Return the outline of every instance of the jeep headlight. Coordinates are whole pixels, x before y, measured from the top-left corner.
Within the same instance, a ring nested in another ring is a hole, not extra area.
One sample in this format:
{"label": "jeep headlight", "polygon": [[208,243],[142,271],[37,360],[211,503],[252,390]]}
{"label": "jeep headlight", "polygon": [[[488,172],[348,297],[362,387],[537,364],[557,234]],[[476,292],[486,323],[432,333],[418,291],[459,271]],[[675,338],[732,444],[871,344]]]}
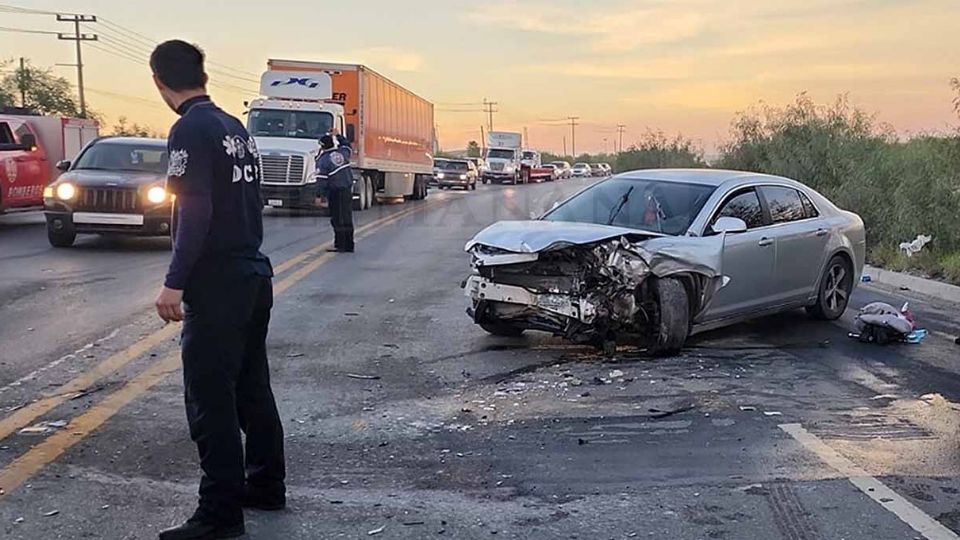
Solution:
{"label": "jeep headlight", "polygon": [[441,173],[437,173],[437,178],[440,179],[444,179],[445,177],[445,173],[439,172]]}
{"label": "jeep headlight", "polygon": [[467,180],[467,178],[468,178],[466,174],[462,174],[459,176],[460,180]]}
{"label": "jeep headlight", "polygon": [[160,204],[166,201],[168,196],[167,192],[165,188],[161,186],[154,186],[147,191],[147,200],[151,203],[156,204]]}
{"label": "jeep headlight", "polygon": [[56,189],[56,194],[58,198],[64,201],[68,201],[73,199],[77,193],[76,187],[72,184],[68,182],[65,182],[58,185]]}

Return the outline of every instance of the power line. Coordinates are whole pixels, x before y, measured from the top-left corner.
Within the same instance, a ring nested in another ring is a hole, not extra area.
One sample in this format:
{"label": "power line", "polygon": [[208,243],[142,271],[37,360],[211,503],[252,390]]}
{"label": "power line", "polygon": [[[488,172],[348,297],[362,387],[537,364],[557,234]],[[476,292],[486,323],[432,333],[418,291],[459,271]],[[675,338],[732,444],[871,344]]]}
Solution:
{"label": "power line", "polygon": [[499,112],[496,108],[499,102],[492,102],[484,98],[482,103],[483,107],[483,111],[487,113],[489,118],[488,123],[488,131],[491,132],[493,131],[493,116],[495,112]]}
{"label": "power line", "polygon": [[577,121],[581,118],[577,117],[571,116],[567,118],[571,127],[571,144],[572,156],[576,159],[576,126],[578,125]]}
{"label": "power line", "polygon": [[68,15],[62,14],[57,14],[56,18],[58,22],[72,22],[74,25],[74,34],[58,33],[58,40],[74,41],[76,48],[76,63],[78,79],[78,88],[80,112],[81,117],[86,118],[86,104],[84,91],[83,67],[81,42],[95,41],[99,38],[97,34],[90,34],[82,33],[80,23],[87,23],[96,22],[96,16],[75,14]]}
{"label": "power line", "polygon": [[0,12],[20,14],[47,15],[56,15],[56,13],[54,12],[25,8],[10,5],[0,4]]}
{"label": "power line", "polygon": [[24,29],[20,28],[0,27],[0,31],[9,32],[31,34],[54,35],[59,35],[58,32],[51,31],[47,31]]}
{"label": "power line", "polygon": [[619,137],[619,143],[618,147],[619,149],[617,153],[623,153],[623,136],[627,125],[621,124],[617,124],[617,130]]}

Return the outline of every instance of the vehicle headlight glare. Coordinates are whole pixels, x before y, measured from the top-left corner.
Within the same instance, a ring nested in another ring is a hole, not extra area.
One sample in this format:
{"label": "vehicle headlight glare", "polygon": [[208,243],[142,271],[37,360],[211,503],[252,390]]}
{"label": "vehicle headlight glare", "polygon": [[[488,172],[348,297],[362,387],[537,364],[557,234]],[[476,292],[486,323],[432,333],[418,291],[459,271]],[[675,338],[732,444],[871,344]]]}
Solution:
{"label": "vehicle headlight glare", "polygon": [[445,174],[443,173],[438,173],[437,176],[438,179],[443,179],[445,178]]}
{"label": "vehicle headlight glare", "polygon": [[467,180],[467,178],[468,178],[466,174],[461,174],[459,178],[461,179],[459,180]]}
{"label": "vehicle headlight glare", "polygon": [[75,186],[70,183],[62,183],[57,186],[56,190],[56,194],[59,199],[66,201],[72,200],[76,195],[77,191]]}
{"label": "vehicle headlight glare", "polygon": [[147,197],[148,201],[155,204],[159,204],[165,202],[167,199],[167,194],[166,189],[160,186],[156,186],[149,189],[147,193]]}

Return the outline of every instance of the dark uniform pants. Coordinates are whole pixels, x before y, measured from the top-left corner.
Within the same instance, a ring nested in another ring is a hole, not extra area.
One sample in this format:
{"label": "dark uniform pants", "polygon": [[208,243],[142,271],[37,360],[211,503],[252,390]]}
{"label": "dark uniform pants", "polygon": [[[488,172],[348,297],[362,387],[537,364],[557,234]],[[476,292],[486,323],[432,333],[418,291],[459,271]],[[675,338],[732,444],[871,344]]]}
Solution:
{"label": "dark uniform pants", "polygon": [[[182,354],[186,409],[192,439],[197,445],[203,473],[199,491],[201,512],[221,522],[232,523],[242,520],[241,499],[244,483],[266,495],[283,494],[285,474],[282,427],[271,388],[265,342],[273,299],[271,278],[261,276],[226,276],[193,277],[185,292],[185,320],[182,338]],[[245,453],[241,441],[241,430],[247,435]]]}
{"label": "dark uniform pants", "polygon": [[352,217],[352,212],[353,198],[352,189],[348,187],[333,187],[329,189],[329,206],[331,214],[331,224],[334,230],[335,238],[334,245],[338,250],[349,251],[354,251],[354,229]]}

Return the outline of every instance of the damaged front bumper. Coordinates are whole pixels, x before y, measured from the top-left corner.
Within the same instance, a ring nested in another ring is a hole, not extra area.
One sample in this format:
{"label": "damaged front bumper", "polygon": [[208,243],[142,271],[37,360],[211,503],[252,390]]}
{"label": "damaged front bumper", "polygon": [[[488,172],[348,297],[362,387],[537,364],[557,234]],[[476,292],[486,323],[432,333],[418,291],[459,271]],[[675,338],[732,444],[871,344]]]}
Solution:
{"label": "damaged front bumper", "polygon": [[690,315],[695,316],[703,312],[724,281],[720,273],[722,238],[655,237],[621,229],[578,225],[538,222],[501,222],[478,234],[466,247],[472,258],[473,273],[462,283],[471,306],[466,311],[477,324],[546,331],[576,342],[587,342],[622,334],[649,334],[655,330],[658,313],[657,299],[650,289],[650,279],[673,277],[682,281],[690,299]]}

